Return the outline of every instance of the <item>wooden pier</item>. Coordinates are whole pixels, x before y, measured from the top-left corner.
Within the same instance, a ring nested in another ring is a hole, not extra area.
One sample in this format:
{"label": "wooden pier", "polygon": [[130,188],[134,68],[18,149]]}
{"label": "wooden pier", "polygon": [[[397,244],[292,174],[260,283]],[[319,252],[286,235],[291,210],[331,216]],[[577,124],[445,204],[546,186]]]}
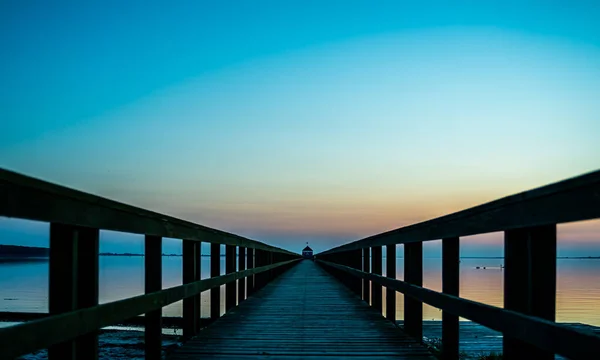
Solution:
{"label": "wooden pier", "polygon": [[381,313],[369,306],[356,295],[312,261],[306,260],[293,267],[239,306],[226,314],[170,356],[167,360],[214,359],[328,359],[348,358],[357,359],[382,359],[391,357],[395,359],[434,359],[429,351],[418,341],[410,337],[384,318]]}
{"label": "wooden pier", "polygon": [[[504,359],[554,359],[555,354],[571,359],[600,359],[600,336],[584,327],[567,326],[555,323],[557,224],[600,218],[600,171],[594,172],[494,201],[459,212],[348,243],[316,255],[314,260],[302,260],[299,254],[243,237],[0,169],[0,216],[49,222],[50,253],[49,262],[49,316],[0,329],[0,359],[13,359],[47,347],[49,360],[98,360],[98,333],[100,329],[144,315],[146,359],[163,359],[161,343],[162,308],[183,299],[183,346],[167,356],[169,360],[212,358],[235,359],[379,358],[430,359],[432,355],[423,344],[423,302],[443,310],[440,356],[444,359],[458,360],[460,348],[459,316],[503,334],[502,347]],[[503,230],[505,234],[504,309],[461,298],[459,292],[459,259],[460,237]],[[98,253],[101,229],[145,235],[145,294],[105,304],[98,304]],[[165,237],[183,240],[182,285],[162,289],[162,241]],[[441,240],[443,248],[441,293],[423,287],[423,241]],[[220,288],[225,287],[225,315],[221,317],[220,306],[211,306],[211,325],[201,330],[200,311],[200,293],[210,291],[210,304],[220,304]],[[211,243],[211,278],[200,278],[201,242]],[[397,328],[394,309],[396,291],[405,294],[403,327]],[[404,280],[396,279],[396,246],[404,245]],[[223,246],[225,257],[225,274],[221,275],[220,263]],[[382,276],[384,245],[386,249],[386,276]],[[382,311],[384,300],[387,310],[384,318]]]}

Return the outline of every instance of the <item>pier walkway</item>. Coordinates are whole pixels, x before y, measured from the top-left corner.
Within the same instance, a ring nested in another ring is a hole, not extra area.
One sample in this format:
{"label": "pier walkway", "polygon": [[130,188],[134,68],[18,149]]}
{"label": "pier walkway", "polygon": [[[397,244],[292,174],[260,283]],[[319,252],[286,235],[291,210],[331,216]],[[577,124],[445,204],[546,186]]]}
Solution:
{"label": "pier walkway", "polygon": [[302,359],[325,358],[380,359],[392,357],[396,359],[435,359],[425,347],[385,319],[380,312],[371,307],[314,262],[305,260],[290,269],[204,330],[166,359],[171,360],[183,360],[207,358],[214,359]]}
{"label": "pier walkway", "polygon": [[[600,218],[600,170],[506,197],[434,219],[377,234],[318,253],[314,261],[304,260],[302,255],[248,238],[40,180],[0,168],[0,217],[38,221],[49,224],[48,291],[48,314],[0,330],[0,359],[13,359],[48,348],[48,360],[100,360],[99,335],[106,327],[133,321],[144,324],[144,353],[147,360],[218,359],[258,359],[365,358],[432,359],[432,355],[423,344],[423,305],[427,304],[442,310],[441,340],[433,346],[437,356],[445,360],[463,359],[459,320],[463,318],[502,334],[502,355],[504,359],[554,360],[556,354],[569,359],[600,359],[600,335],[586,327],[575,327],[556,322],[557,225]],[[494,232],[504,233],[503,307],[494,306],[460,297],[460,251],[462,238]],[[142,235],[144,245],[144,292],[118,301],[99,303],[99,268],[101,232],[106,230]],[[441,240],[442,250],[441,268],[442,292],[431,290],[423,284],[423,242]],[[181,285],[163,288],[163,242],[165,238],[182,240]],[[182,347],[173,350],[163,347],[163,307],[182,301]],[[206,319],[201,319],[202,293],[209,293],[210,325],[202,329]],[[210,243],[210,277],[202,277],[203,245]],[[399,292],[404,295],[402,328],[396,326],[396,296]],[[396,279],[398,251],[403,255],[403,279]]]}

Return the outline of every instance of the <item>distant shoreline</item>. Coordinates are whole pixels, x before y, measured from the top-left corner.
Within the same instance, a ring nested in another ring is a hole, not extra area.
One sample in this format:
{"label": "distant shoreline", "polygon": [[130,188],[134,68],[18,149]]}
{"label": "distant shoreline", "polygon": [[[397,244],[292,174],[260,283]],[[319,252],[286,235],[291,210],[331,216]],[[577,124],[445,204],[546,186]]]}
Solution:
{"label": "distant shoreline", "polygon": [[[41,247],[34,247],[14,245],[4,245],[0,244],[0,259],[43,259],[49,257],[49,249]],[[135,253],[120,253],[104,252],[99,254],[99,256],[139,257],[143,257],[145,254]],[[463,256],[459,259],[504,259],[504,256]],[[600,259],[600,256],[560,256],[556,259]],[[163,253],[161,257],[182,257],[182,254],[167,254]],[[429,259],[441,259],[441,257],[423,257]],[[210,257],[210,254],[202,254],[201,257]],[[404,256],[398,256],[397,259],[404,259]],[[220,254],[220,257],[225,257],[225,254]]]}

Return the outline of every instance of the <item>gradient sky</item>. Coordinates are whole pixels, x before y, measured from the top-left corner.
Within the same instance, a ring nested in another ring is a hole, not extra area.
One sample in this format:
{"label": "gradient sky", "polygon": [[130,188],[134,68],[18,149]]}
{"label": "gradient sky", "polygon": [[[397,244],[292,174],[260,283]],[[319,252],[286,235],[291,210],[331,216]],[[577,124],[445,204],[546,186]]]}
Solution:
{"label": "gradient sky", "polygon": [[[307,240],[316,251],[434,217],[600,168],[600,1],[487,1],[449,2],[347,1],[201,1],[158,3],[143,1],[0,1],[0,167],[19,172],[298,251]],[[560,255],[600,255],[600,226],[598,222],[561,226]],[[46,243],[47,226],[0,219],[0,243]],[[501,246],[499,234],[489,234],[480,241],[467,241],[462,255],[497,254]],[[138,249],[131,237],[110,233],[106,250]]]}

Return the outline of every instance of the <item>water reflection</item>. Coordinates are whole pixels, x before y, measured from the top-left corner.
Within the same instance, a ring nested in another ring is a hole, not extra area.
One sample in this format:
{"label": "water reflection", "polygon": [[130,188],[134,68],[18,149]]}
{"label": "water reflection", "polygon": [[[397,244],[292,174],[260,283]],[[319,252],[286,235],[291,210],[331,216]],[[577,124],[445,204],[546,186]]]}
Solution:
{"label": "water reflection", "polygon": [[[600,284],[598,280],[600,273],[600,260],[588,259],[557,259],[557,321],[580,322],[600,326]],[[27,312],[48,312],[48,261],[10,262],[0,262],[0,311]],[[142,294],[144,293],[144,257],[100,257],[100,304]],[[503,271],[498,267],[503,263],[503,259],[466,259],[462,258],[460,270],[460,297],[496,306],[503,307]],[[163,257],[163,288],[181,285],[181,257]],[[441,291],[441,258],[424,258],[424,286],[433,290]],[[181,316],[181,301],[164,308],[162,313],[166,316]],[[424,305],[424,319],[441,320],[441,313],[438,309]],[[202,305],[201,310],[202,316],[208,317],[210,313],[209,292],[205,291],[201,297]],[[209,257],[203,257],[201,262],[202,278],[210,277]],[[403,319],[404,296],[398,293],[396,309],[398,319]],[[402,279],[404,263],[402,258],[397,258],[397,278]],[[224,286],[222,291],[221,313],[224,313]],[[225,266],[223,257],[221,263],[222,274]]]}

